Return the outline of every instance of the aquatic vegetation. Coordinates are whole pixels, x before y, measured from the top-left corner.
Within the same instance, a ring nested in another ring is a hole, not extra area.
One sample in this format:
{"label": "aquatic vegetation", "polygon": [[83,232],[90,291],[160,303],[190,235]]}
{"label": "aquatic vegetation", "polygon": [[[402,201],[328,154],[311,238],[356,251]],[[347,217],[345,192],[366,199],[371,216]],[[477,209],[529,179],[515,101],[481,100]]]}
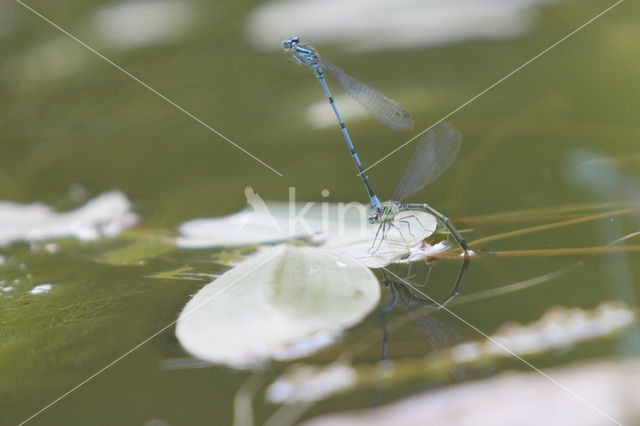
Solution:
{"label": "aquatic vegetation", "polygon": [[190,300],[181,313],[176,325],[176,336],[186,350],[202,359],[238,368],[256,368],[270,360],[289,360],[305,356],[331,344],[339,337],[344,329],[356,324],[377,306],[380,295],[380,287],[376,278],[369,269],[352,259],[321,248],[287,245],[282,245],[263,250],[242,262],[202,289]]}
{"label": "aquatic vegetation", "polygon": [[[625,329],[637,323],[637,314],[635,310],[619,302],[603,302],[592,311],[575,308],[555,307],[542,315],[539,320],[526,325],[511,323],[505,324],[494,333],[478,341],[463,342],[448,349],[432,353],[425,357],[400,359],[373,364],[351,363],[345,360],[322,365],[293,364],[265,390],[268,401],[278,404],[306,404],[307,410],[311,403],[345,392],[364,387],[391,387],[422,380],[441,380],[451,374],[455,365],[478,367],[516,356],[530,358],[554,351],[563,350],[588,341],[620,333]],[[382,410],[400,417],[417,419],[426,414],[415,406],[443,398],[454,404],[467,398],[456,398],[453,394],[465,395],[469,386],[496,388],[501,389],[498,383],[504,379],[491,379],[482,384],[470,385],[446,389],[409,398]],[[561,395],[566,394],[569,399],[573,397],[547,379],[534,373],[528,373],[522,376],[523,384],[529,383]],[[590,383],[584,378],[589,376],[582,367],[574,367],[575,374],[569,382]],[[623,377],[624,368],[615,368],[615,382]],[[351,414],[327,416],[327,421],[337,421],[337,417],[349,418]],[[442,411],[436,409],[427,416],[435,416]],[[631,402],[624,404],[626,411],[635,404]],[[320,418],[308,424],[324,424]],[[508,392],[500,392],[504,399],[509,400]],[[600,381],[593,381],[593,386],[599,386]],[[529,395],[528,399],[541,397]],[[614,367],[605,365],[605,370]],[[472,391],[475,400],[477,391]],[[573,399],[572,404],[581,404]],[[560,373],[553,378],[563,377]],[[636,364],[637,360],[629,362]]]}

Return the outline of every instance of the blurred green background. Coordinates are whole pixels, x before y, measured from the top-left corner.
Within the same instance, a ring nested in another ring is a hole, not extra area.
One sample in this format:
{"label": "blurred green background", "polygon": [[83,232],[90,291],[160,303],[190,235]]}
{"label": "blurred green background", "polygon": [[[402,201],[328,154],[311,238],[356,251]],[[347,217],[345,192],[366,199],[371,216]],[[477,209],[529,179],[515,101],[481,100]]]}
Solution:
{"label": "blurred green background", "polygon": [[[166,38],[127,47],[100,37],[99,13],[120,3],[89,1],[27,3],[121,67],[284,174],[278,176],[16,2],[2,4],[0,40],[0,199],[21,202],[43,202],[59,210],[71,209],[106,190],[119,189],[130,198],[144,228],[173,232],[186,219],[226,215],[244,207],[243,187],[250,185],[265,199],[284,199],[293,185],[299,200],[320,200],[320,190],[330,189],[329,201],[366,201],[366,196],[337,126],[317,131],[306,119],[306,106],[325,99],[311,72],[290,62],[274,36],[272,51],[257,48],[246,33],[259,2],[161,2],[180,23]],[[639,194],[638,112],[640,107],[639,5],[626,1],[446,120],[463,133],[463,146],[454,164],[438,181],[411,201],[427,201],[452,219],[470,240],[560,219],[560,208],[588,203],[598,212],[608,206],[635,204]],[[117,241],[96,245],[68,242],[57,255],[35,252],[22,242],[0,249],[7,262],[0,269],[0,279],[19,287],[15,297],[0,296],[0,424],[19,423],[173,320],[202,282],[151,278],[155,274],[189,264],[196,272],[221,273],[226,269],[216,261],[219,251],[172,251],[141,265],[115,265],[98,261],[104,250],[119,247]],[[402,49],[348,50],[336,43],[309,42],[348,73],[399,102],[416,120],[415,132],[396,133],[369,119],[347,121],[363,164],[371,164],[611,5],[601,1],[570,1],[533,7],[530,29],[510,37],[469,40]],[[156,418],[168,424],[230,424],[232,396],[248,375],[221,368],[163,371],[158,366],[163,360],[185,356],[169,329],[32,420],[31,424],[144,424]],[[638,270],[637,254],[556,257],[484,258],[472,262],[462,293],[483,290],[544,274],[583,260],[585,265],[555,282],[515,294],[461,307],[455,311],[487,333],[508,320],[533,321],[552,305],[593,307],[603,300],[622,300],[635,307]],[[486,249],[545,249],[603,245],[639,229],[637,213],[491,243]],[[538,360],[542,368],[591,357],[620,357],[638,353],[638,340],[630,334]],[[389,197],[412,151],[411,145],[371,169],[370,177],[381,198]],[[575,177],[575,154],[587,151],[601,158],[593,168],[579,164],[586,172],[608,166],[610,181],[593,174],[587,184]],[[323,404],[312,413],[372,405],[372,395],[363,392]],[[480,221],[481,216],[541,208],[559,211],[524,220]],[[475,338],[474,332],[441,311],[437,317],[455,330],[456,339]],[[19,296],[40,282],[54,282],[56,290],[38,299]],[[389,338],[410,342],[421,341],[420,331],[408,326]],[[434,279],[445,283],[455,275],[456,265],[443,262]],[[424,383],[383,395],[383,402],[425,387]],[[257,408],[258,420],[274,409],[261,401]],[[135,19],[121,23],[125,41],[128,28],[144,24]],[[365,1],[348,13],[356,15],[371,10]],[[331,14],[316,17],[331,33]],[[359,327],[375,329],[379,322],[373,317]],[[79,188],[86,196],[70,197],[70,188]],[[367,355],[375,361],[376,348]]]}

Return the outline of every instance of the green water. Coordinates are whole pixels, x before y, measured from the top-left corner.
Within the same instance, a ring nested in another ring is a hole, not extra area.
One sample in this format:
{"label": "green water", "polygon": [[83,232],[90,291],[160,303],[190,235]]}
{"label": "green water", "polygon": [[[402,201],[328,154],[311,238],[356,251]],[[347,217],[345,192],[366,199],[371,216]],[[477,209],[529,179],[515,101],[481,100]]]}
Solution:
{"label": "green water", "polygon": [[[141,230],[173,233],[181,222],[194,218],[220,216],[244,208],[243,188],[250,184],[264,199],[286,199],[289,186],[295,186],[299,200],[320,200],[320,190],[330,189],[329,201],[367,201],[338,129],[311,130],[301,107],[323,99],[320,87],[308,71],[291,63],[282,52],[257,52],[243,37],[245,18],[254,5],[194,3],[199,23],[180,41],[128,50],[104,50],[106,56],[285,175],[281,178],[80,45],[71,44],[83,65],[71,75],[37,80],[10,63],[35,45],[65,36],[17,3],[6,6],[12,29],[1,35],[3,73],[0,88],[0,199],[21,202],[41,201],[63,211],[78,206],[69,197],[69,185],[81,184],[90,198],[114,188],[125,192],[141,217]],[[410,201],[426,201],[447,214],[470,241],[506,232],[632,205],[640,195],[640,157],[637,152],[640,66],[638,5],[627,1],[447,119],[463,134],[463,145],[456,161],[442,178]],[[63,241],[57,254],[33,251],[23,242],[0,249],[7,262],[0,269],[0,279],[17,283],[15,296],[0,298],[0,423],[17,425],[174,320],[188,299],[207,281],[153,278],[157,274],[187,266],[195,273],[224,273],[219,250],[167,251],[142,264],[105,262],[105,253],[124,244],[117,240],[94,244]],[[315,46],[348,72],[399,101],[414,117],[421,131],[607,7],[597,0],[545,6],[532,32],[503,41],[474,41],[427,49],[347,54],[331,46]],[[165,371],[159,367],[164,360],[187,357],[169,328],[34,418],[29,424],[143,424],[155,418],[172,425],[230,424],[234,393],[249,375],[218,367]],[[568,274],[537,287],[455,308],[456,313],[489,334],[506,321],[531,322],[552,306],[592,308],[604,300],[620,300],[635,307],[638,289],[638,254],[613,254],[473,258],[462,289],[463,295],[518,282],[583,262]],[[602,246],[639,229],[640,217],[634,212],[490,242],[477,248],[502,251]],[[416,133],[398,134],[368,119],[348,124],[364,165],[373,163]],[[640,344],[627,333],[564,353],[547,355],[536,361],[545,368],[592,358],[614,359],[637,354]],[[38,11],[92,46],[85,18],[100,3],[76,2],[38,4]],[[594,151],[614,173],[616,180],[596,179],[597,185],[578,185],[568,177],[569,158],[578,150]],[[412,151],[404,148],[371,170],[370,177],[381,198],[389,197]],[[430,350],[419,330],[410,324],[390,334],[389,357],[415,356]],[[340,409],[370,407],[374,391],[358,391],[316,406],[306,416]],[[383,403],[413,392],[498,372],[502,365],[457,377],[444,383],[418,383],[382,392]],[[443,311],[436,315],[452,342],[478,337],[475,332]],[[443,259],[436,268],[429,286],[443,295],[455,276],[457,264]],[[44,282],[53,283],[56,291],[28,299],[27,289]],[[257,397],[255,414],[259,424],[275,408]],[[375,362],[380,353],[377,339],[361,359]],[[374,314],[355,330],[376,330],[380,323]],[[269,366],[265,376],[275,376],[283,364]],[[509,213],[538,208],[524,218]],[[505,219],[481,220],[483,216],[500,214]],[[336,348],[317,357],[329,361]],[[585,204],[592,206],[581,210],[562,210]],[[400,308],[389,316],[403,315]]]}

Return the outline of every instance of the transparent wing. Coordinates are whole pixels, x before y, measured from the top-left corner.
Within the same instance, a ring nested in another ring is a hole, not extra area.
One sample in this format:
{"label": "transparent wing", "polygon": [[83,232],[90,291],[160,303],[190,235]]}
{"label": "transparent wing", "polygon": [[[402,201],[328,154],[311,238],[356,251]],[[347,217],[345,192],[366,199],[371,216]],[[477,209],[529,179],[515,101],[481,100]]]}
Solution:
{"label": "transparent wing", "polygon": [[384,96],[370,87],[354,79],[334,64],[323,58],[318,58],[322,68],[330,72],[348,94],[361,104],[372,116],[387,126],[395,130],[409,130],[413,128],[414,121],[410,114],[390,99]]}
{"label": "transparent wing", "polygon": [[416,193],[441,175],[451,164],[455,158],[461,145],[461,133],[453,128],[449,123],[441,122],[425,133],[419,141],[415,151],[406,168],[403,176],[393,193],[392,200],[400,201],[409,196]]}

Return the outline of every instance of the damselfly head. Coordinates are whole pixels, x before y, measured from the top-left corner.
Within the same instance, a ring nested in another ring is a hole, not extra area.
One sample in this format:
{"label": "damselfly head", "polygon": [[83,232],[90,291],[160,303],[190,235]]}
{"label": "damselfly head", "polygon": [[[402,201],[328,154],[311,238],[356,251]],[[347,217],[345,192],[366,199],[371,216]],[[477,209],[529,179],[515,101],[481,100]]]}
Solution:
{"label": "damselfly head", "polygon": [[282,47],[287,50],[292,48],[299,44],[299,37],[296,36],[289,39],[282,41]]}
{"label": "damselfly head", "polygon": [[368,220],[369,224],[374,224],[378,223],[378,215],[377,213],[368,217]]}

